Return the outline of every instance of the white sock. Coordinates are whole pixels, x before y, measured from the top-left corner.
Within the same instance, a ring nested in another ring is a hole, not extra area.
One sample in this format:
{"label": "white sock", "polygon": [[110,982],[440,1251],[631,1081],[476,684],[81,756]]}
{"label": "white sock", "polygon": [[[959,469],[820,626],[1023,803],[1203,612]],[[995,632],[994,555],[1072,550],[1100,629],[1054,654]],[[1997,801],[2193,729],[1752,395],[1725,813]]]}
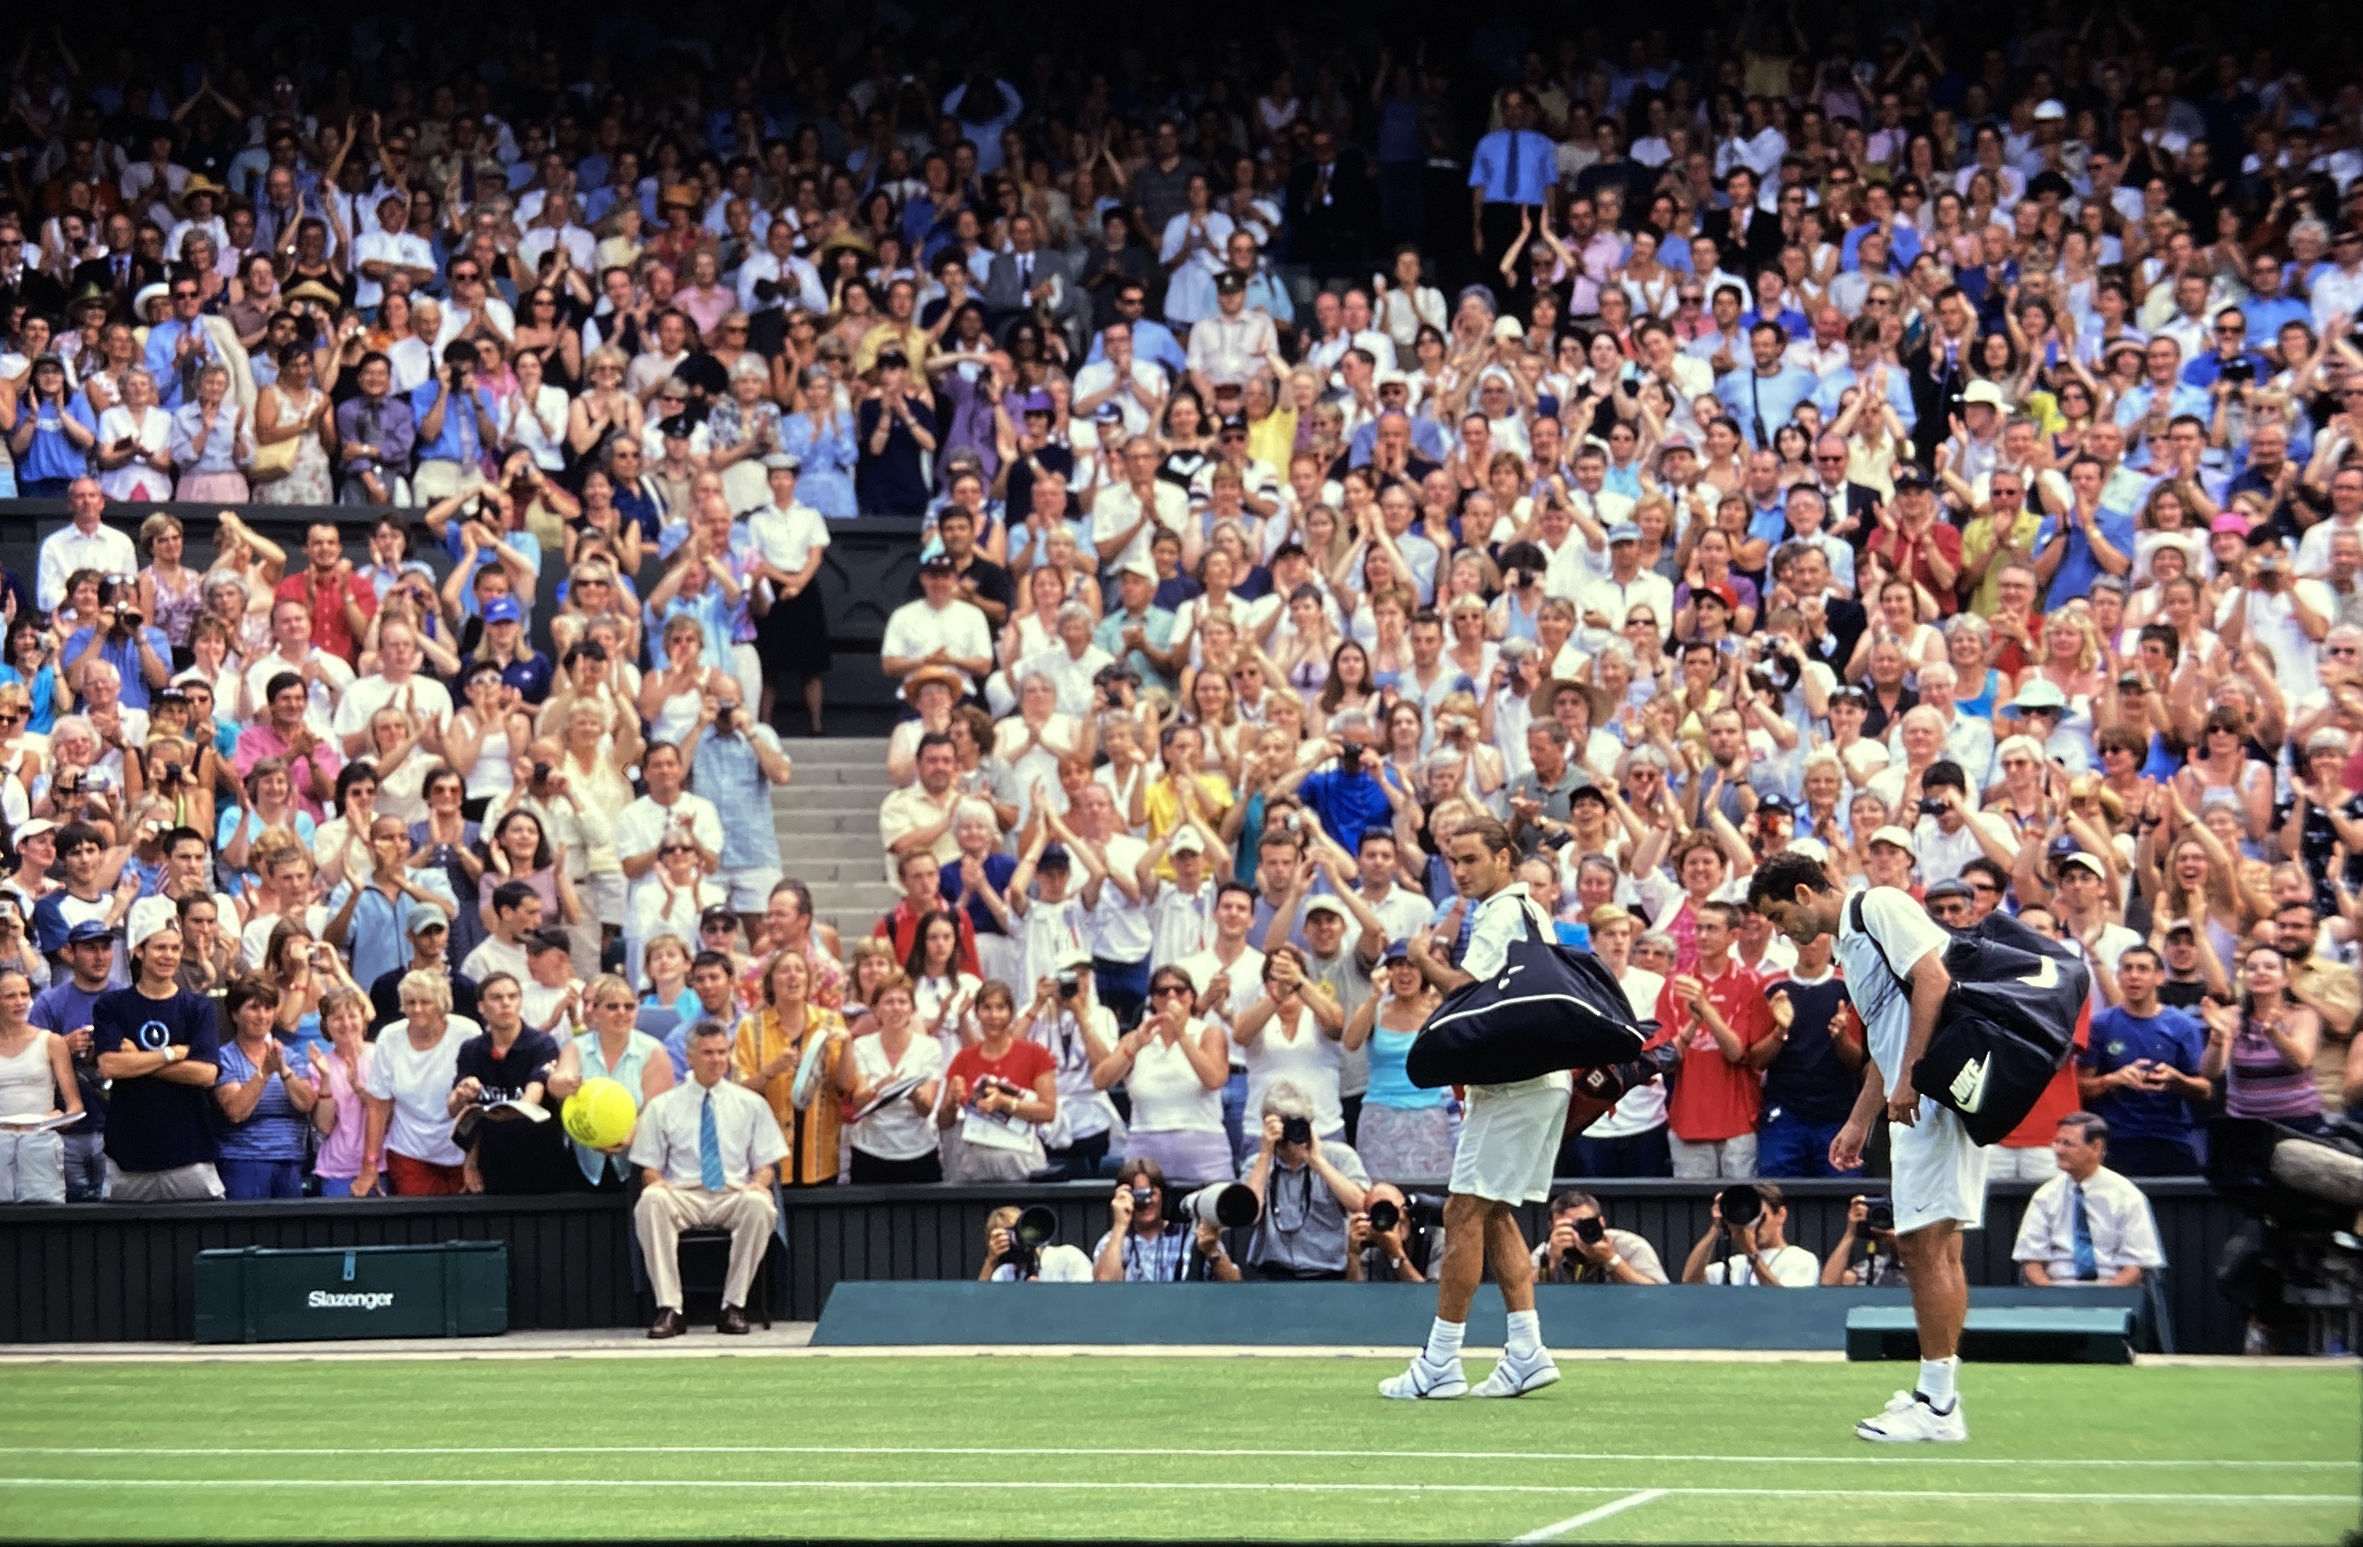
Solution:
{"label": "white sock", "polygon": [[1511,1357],[1528,1358],[1541,1353],[1538,1312],[1532,1309],[1508,1312],[1505,1354]]}
{"label": "white sock", "polygon": [[1940,1413],[1949,1412],[1956,1402],[1956,1377],[1959,1361],[1958,1356],[1939,1360],[1921,1360],[1917,1391],[1926,1397],[1932,1409]]}
{"label": "white sock", "polygon": [[1465,1329],[1465,1323],[1448,1321],[1439,1317],[1434,1320],[1424,1354],[1427,1361],[1434,1365],[1443,1365],[1459,1358]]}

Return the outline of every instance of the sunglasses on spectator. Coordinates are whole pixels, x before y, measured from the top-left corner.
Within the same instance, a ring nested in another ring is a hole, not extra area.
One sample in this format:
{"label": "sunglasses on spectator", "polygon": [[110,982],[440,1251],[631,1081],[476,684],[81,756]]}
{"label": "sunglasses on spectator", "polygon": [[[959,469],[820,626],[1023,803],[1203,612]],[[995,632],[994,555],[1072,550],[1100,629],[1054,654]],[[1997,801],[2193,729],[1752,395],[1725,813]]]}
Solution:
{"label": "sunglasses on spectator", "polygon": [[1816,452],[1813,460],[1823,463],[1840,464],[1847,461],[1848,457],[1845,452],[1823,453]]}
{"label": "sunglasses on spectator", "polygon": [[1179,984],[1165,984],[1151,990],[1151,997],[1159,999],[1188,994],[1192,991],[1188,986]]}

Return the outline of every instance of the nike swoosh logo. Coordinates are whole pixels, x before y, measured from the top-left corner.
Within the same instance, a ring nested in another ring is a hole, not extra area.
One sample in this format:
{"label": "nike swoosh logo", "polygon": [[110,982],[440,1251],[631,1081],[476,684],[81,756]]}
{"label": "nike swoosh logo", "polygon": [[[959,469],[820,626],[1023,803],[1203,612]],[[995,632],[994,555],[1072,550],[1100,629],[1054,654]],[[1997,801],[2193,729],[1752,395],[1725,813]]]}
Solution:
{"label": "nike swoosh logo", "polygon": [[2036,972],[2020,981],[2039,989],[2046,989],[2056,986],[2060,981],[2057,963],[2049,957],[2042,957]]}

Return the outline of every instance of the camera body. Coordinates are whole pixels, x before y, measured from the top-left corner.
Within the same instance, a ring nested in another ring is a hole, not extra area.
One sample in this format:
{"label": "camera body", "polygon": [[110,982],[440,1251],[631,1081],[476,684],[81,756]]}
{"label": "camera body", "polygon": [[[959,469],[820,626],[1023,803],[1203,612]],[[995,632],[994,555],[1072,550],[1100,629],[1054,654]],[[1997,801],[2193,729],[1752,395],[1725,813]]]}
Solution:
{"label": "camera body", "polygon": [[1579,1239],[1588,1245],[1597,1245],[1605,1238],[1606,1226],[1600,1217],[1595,1214],[1582,1216],[1572,1220],[1572,1228]]}
{"label": "camera body", "polygon": [[2233,385],[2247,385],[2255,380],[2255,367],[2252,359],[2243,352],[2223,362],[2219,370],[2219,379]]}
{"label": "camera body", "polygon": [[1920,815],[1935,816],[1943,814],[1948,808],[1948,804],[1942,799],[1924,796],[1916,802],[1916,810]]}
{"label": "camera body", "polygon": [[1896,1223],[1892,1196],[1877,1196],[1866,1199],[1866,1228],[1873,1231],[1892,1232]]}
{"label": "camera body", "polygon": [[1079,996],[1081,987],[1080,977],[1073,972],[1059,974],[1055,980],[1058,997],[1063,1000],[1073,1000]]}
{"label": "camera body", "polygon": [[1389,1199],[1374,1200],[1368,1205],[1367,1212],[1371,1228],[1380,1233],[1392,1232],[1399,1226],[1408,1225],[1415,1229],[1431,1228],[1442,1220],[1442,1201],[1428,1194],[1406,1193],[1404,1204],[1399,1206]]}
{"label": "camera body", "polygon": [[1282,1119],[1281,1143],[1308,1146],[1313,1142],[1313,1131],[1310,1119],[1299,1116],[1289,1116]]}

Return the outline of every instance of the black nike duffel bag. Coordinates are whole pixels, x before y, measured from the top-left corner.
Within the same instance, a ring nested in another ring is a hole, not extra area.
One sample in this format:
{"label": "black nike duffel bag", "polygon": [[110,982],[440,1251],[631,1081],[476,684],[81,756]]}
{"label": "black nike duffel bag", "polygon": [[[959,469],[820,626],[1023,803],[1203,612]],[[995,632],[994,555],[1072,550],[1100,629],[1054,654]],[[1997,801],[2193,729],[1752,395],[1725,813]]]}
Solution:
{"label": "black nike duffel bag", "polygon": [[1560,1071],[1623,1063],[1638,1057],[1646,1040],[1620,985],[1598,957],[1541,936],[1530,913],[1523,934],[1509,943],[1501,971],[1452,990],[1425,1022],[1406,1059],[1406,1076],[1422,1088],[1513,1083]]}

